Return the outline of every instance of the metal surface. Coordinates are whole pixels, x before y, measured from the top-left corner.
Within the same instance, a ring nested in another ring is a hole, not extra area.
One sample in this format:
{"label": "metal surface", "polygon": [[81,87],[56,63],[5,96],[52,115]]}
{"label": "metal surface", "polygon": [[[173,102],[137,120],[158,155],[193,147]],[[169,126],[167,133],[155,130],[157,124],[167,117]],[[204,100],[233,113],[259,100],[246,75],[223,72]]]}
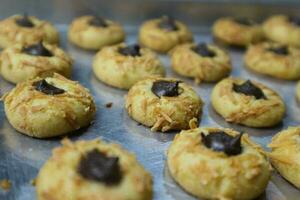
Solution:
{"label": "metal surface", "polygon": [[[91,66],[92,58],[95,52],[85,51],[73,46],[67,42],[66,37],[67,25],[61,24],[56,26],[60,31],[61,41],[61,45],[75,60],[72,79],[78,81],[90,90],[94,97],[97,105],[97,113],[95,121],[91,126],[74,134],[69,136],[71,140],[101,138],[107,141],[121,144],[123,147],[136,154],[137,158],[152,175],[154,180],[154,200],[193,200],[195,199],[182,190],[172,179],[169,174],[165,163],[166,157],[165,153],[173,138],[175,133],[164,134],[151,132],[148,128],[139,125],[129,117],[124,109],[124,97],[126,91],[113,88],[103,84],[95,78],[91,70]],[[51,154],[51,150],[60,144],[60,138],[41,140],[28,137],[17,132],[11,127],[6,118],[3,109],[3,103],[0,103],[0,180],[6,178],[12,182],[12,188],[7,192],[0,190],[0,199],[15,200],[31,200],[35,199],[35,190],[30,181],[35,178],[39,169]],[[272,136],[279,131],[287,127],[300,124],[300,107],[297,103],[295,97],[295,82],[282,81],[252,73],[244,68],[242,57],[244,50],[230,49],[233,66],[232,76],[239,76],[248,79],[256,80],[265,84],[275,90],[283,97],[287,107],[287,114],[282,124],[274,128],[266,129],[254,129],[226,123],[222,118],[215,113],[211,107],[210,98],[210,93],[214,84],[207,84],[195,85],[193,81],[176,75],[170,68],[169,58],[166,56],[160,56],[167,70],[167,76],[171,76],[180,78],[193,86],[193,87],[205,102],[204,111],[202,115],[201,126],[212,126],[231,127],[240,131],[244,131],[250,134],[251,138],[264,147],[269,143]],[[274,172],[271,180],[265,193],[258,199],[265,200],[300,200],[300,191],[295,188]],[[202,41],[213,42],[208,28],[193,27],[196,42]],[[126,26],[127,38],[127,43],[132,43],[136,42],[137,26]],[[14,86],[0,78],[0,88],[1,94],[10,90]],[[112,108],[106,108],[105,104],[109,102],[113,102]]]}

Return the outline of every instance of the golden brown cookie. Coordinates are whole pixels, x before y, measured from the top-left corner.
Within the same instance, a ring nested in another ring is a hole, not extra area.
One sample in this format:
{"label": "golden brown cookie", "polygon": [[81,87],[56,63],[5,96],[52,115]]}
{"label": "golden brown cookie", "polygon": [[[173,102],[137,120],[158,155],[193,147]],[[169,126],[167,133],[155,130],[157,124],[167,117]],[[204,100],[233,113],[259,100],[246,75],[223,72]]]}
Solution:
{"label": "golden brown cookie", "polygon": [[281,97],[274,91],[260,83],[248,80],[246,81],[242,79],[238,78],[226,78],[221,81],[214,87],[211,95],[211,99],[212,105],[216,112],[219,114],[228,122],[240,124],[251,127],[269,127],[273,126],[277,124],[281,121],[284,116],[285,110],[285,106],[283,101]]}
{"label": "golden brown cookie", "polygon": [[39,77],[43,78],[54,75],[52,73],[58,73],[66,77],[70,77],[72,68],[72,60],[63,50],[59,48],[55,45],[40,42],[34,44],[28,45],[18,44],[8,47],[1,52],[0,57],[0,73],[4,79],[13,83],[17,83],[25,81],[32,78]]}
{"label": "golden brown cookie", "polygon": [[231,62],[228,53],[224,51],[218,47],[210,44],[208,45],[204,43],[200,43],[198,44],[184,44],[176,46],[171,52],[171,65],[174,71],[181,75],[189,77],[193,77],[198,84],[202,81],[207,82],[213,82],[218,81],[226,76],[230,73],[231,69]]}
{"label": "golden brown cookie", "polygon": [[0,21],[0,47],[3,48],[19,43],[26,44],[24,45],[35,43],[42,41],[52,44],[57,44],[59,41],[59,36],[58,32],[54,26],[49,22],[41,20],[33,16],[29,16],[25,15],[23,16],[19,15],[15,15]]}
{"label": "golden brown cookie", "polygon": [[93,62],[93,70],[96,77],[105,83],[112,86],[123,89],[128,89],[135,83],[148,77],[155,76],[165,76],[165,71],[162,64],[156,54],[150,50],[146,48],[141,48],[137,45],[131,45],[121,44],[114,46],[106,47],[100,50],[96,55]]}
{"label": "golden brown cookie", "polygon": [[187,130],[177,134],[167,152],[167,160],[169,171],[176,182],[188,192],[201,199],[236,200],[249,200],[254,199],[264,192],[270,178],[270,165],[261,148],[250,140],[247,134],[242,135],[238,132],[231,129],[215,128],[202,128]]}
{"label": "golden brown cookie", "polygon": [[247,46],[253,43],[255,43],[259,42],[264,38],[263,31],[261,25],[253,21],[246,18],[237,18],[225,17],[219,19],[214,23],[213,28],[213,34],[216,39],[226,44],[238,46]]}
{"label": "golden brown cookie", "polygon": [[75,19],[71,24],[68,33],[68,37],[69,41],[78,46],[85,49],[97,50],[105,46],[113,45],[124,41],[125,37],[125,33],[122,26],[118,23],[114,21],[103,19],[99,17],[93,16],[87,15],[89,16],[83,16]]}
{"label": "golden brown cookie", "polygon": [[179,21],[173,19],[169,17],[164,16],[164,17],[147,21],[142,25],[139,31],[139,41],[141,45],[162,53],[165,53],[170,50],[177,45],[183,43],[192,41],[193,37],[191,32],[186,25]]}
{"label": "golden brown cookie", "polygon": [[73,143],[68,140],[63,140],[63,146],[55,148],[50,158],[41,169],[38,175],[36,183],[37,199],[42,200],[88,200],[152,200],[152,179],[150,174],[139,164],[134,155],[128,152],[119,145],[105,143],[100,140],[80,141]]}
{"label": "golden brown cookie", "polygon": [[277,169],[282,176],[298,188],[300,189],[300,127],[289,127],[289,128],[280,132],[272,138],[272,142],[268,145],[272,150],[269,155],[273,166]]}
{"label": "golden brown cookie", "polygon": [[299,18],[295,16],[290,16],[290,17],[283,15],[274,15],[269,18],[264,22],[263,27],[264,33],[268,39],[287,45],[291,45],[300,47],[300,18]]}
{"label": "golden brown cookie", "polygon": [[151,131],[161,131],[163,132],[171,130],[189,129],[190,127],[194,128],[198,126],[198,120],[202,110],[203,103],[201,99],[192,88],[192,87],[178,80],[170,78],[151,78],[137,82],[131,89],[130,89],[126,98],[126,109],[129,115],[135,120],[146,126],[151,127]]}
{"label": "golden brown cookie", "polygon": [[246,66],[250,69],[258,73],[268,75],[277,78],[289,80],[294,80],[300,78],[300,49],[276,43],[260,43],[262,44],[251,45],[248,49],[244,58]]}
{"label": "golden brown cookie", "polygon": [[95,105],[93,99],[88,90],[76,82],[69,80],[58,74],[54,73],[53,77],[39,78],[39,77],[17,84],[17,86],[3,97],[4,104],[4,108],[7,118],[10,123],[17,131],[30,136],[40,138],[44,138],[57,136],[65,134],[89,125],[94,117],[95,113]]}

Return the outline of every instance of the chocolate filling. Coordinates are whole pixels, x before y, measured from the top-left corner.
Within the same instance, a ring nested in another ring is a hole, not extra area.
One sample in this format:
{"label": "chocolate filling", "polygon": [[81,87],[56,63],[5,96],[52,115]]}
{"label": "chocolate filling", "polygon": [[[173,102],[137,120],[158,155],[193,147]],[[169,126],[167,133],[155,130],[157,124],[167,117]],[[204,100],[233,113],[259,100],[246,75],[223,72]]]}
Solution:
{"label": "chocolate filling", "polygon": [[266,99],[266,98],[262,90],[258,87],[253,84],[252,83],[250,80],[248,80],[243,83],[244,84],[238,85],[234,83],[233,84],[233,91],[237,93],[242,93],[248,96],[253,96],[257,99]]}
{"label": "chocolate filling", "polygon": [[205,43],[201,43],[196,46],[197,47],[192,48],[193,51],[200,55],[204,57],[214,57],[216,55],[214,51],[210,50],[206,44]]}
{"label": "chocolate filling", "polygon": [[288,48],[286,46],[283,46],[279,47],[275,47],[271,48],[273,47],[267,49],[267,50],[277,54],[280,55],[288,55],[289,53]]}
{"label": "chocolate filling", "polygon": [[26,13],[22,16],[23,17],[18,18],[15,20],[16,24],[18,24],[20,26],[30,28],[34,27],[34,25]]}
{"label": "chocolate filling", "polygon": [[89,20],[89,25],[99,27],[107,27],[108,25],[104,19],[98,16],[94,16],[93,18]]}
{"label": "chocolate filling", "polygon": [[160,81],[155,81],[152,86],[151,90],[156,96],[160,98],[161,96],[174,97],[179,95],[179,85],[180,81],[172,81],[158,80]]}
{"label": "chocolate filling", "polygon": [[61,94],[65,92],[65,90],[58,88],[48,83],[47,82],[44,78],[43,80],[38,81],[33,83],[33,87],[34,86],[36,90],[48,95],[56,95]]}
{"label": "chocolate filling", "polygon": [[238,18],[234,19],[234,21],[242,25],[248,26],[252,26],[256,24],[256,22],[254,22],[254,21],[244,17],[242,18]]}
{"label": "chocolate filling", "polygon": [[300,26],[300,17],[294,16],[289,16],[288,19],[289,22],[296,26]]}
{"label": "chocolate filling", "polygon": [[178,29],[178,28],[174,19],[168,16],[164,16],[161,20],[162,21],[158,24],[159,28],[164,29],[168,31],[177,31]]}
{"label": "chocolate filling", "polygon": [[201,132],[202,143],[208,148],[218,152],[221,151],[228,155],[229,156],[237,155],[241,153],[242,151],[241,140],[242,134],[240,134],[236,136],[231,136],[222,131],[217,131],[219,132],[211,132],[210,134],[206,135],[205,134]]}
{"label": "chocolate filling", "polygon": [[119,49],[119,53],[126,56],[133,56],[133,57],[137,56],[141,56],[140,50],[140,46],[136,44],[132,44],[134,45],[130,45]]}
{"label": "chocolate filling", "polygon": [[50,57],[54,55],[46,48],[44,46],[42,42],[39,42],[39,43],[23,48],[22,52],[27,54],[30,55],[37,56],[41,56]]}
{"label": "chocolate filling", "polygon": [[122,176],[121,170],[119,164],[119,158],[117,157],[109,157],[96,149],[95,149],[86,153],[86,155],[82,156],[82,157],[78,166],[78,173],[83,177],[87,179],[95,181],[104,183],[108,185],[115,185],[121,182]]}

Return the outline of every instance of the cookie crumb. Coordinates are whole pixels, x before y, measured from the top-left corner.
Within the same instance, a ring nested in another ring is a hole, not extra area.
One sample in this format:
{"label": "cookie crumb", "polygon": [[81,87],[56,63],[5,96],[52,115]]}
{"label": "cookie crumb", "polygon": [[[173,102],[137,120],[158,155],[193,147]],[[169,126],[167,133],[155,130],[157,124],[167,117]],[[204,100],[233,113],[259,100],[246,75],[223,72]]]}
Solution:
{"label": "cookie crumb", "polygon": [[107,108],[111,108],[113,104],[114,103],[110,102],[105,105]]}
{"label": "cookie crumb", "polygon": [[32,186],[36,186],[36,179],[35,178],[31,180],[30,183]]}
{"label": "cookie crumb", "polygon": [[3,190],[8,191],[11,187],[11,182],[7,179],[4,179],[0,180],[0,186]]}

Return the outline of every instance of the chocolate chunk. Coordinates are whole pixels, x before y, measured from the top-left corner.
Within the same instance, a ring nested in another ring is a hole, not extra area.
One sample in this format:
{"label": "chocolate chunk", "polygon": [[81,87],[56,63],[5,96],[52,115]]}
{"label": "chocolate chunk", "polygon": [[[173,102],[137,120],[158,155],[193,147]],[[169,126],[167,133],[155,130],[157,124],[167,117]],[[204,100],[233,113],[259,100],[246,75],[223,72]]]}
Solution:
{"label": "chocolate chunk", "polygon": [[137,56],[141,56],[140,51],[140,46],[136,44],[132,44],[134,45],[129,45],[125,47],[119,49],[119,53],[126,56],[133,56],[133,57]]}
{"label": "chocolate chunk", "polygon": [[258,87],[253,84],[252,83],[250,80],[248,80],[243,83],[244,84],[238,85],[234,83],[233,84],[233,91],[238,93],[242,93],[248,96],[253,96],[257,99],[266,99],[266,98],[262,90]]}
{"label": "chocolate chunk", "polygon": [[50,57],[54,55],[46,48],[44,46],[42,42],[39,42],[39,43],[23,48],[22,52],[30,55],[37,56],[41,56]]}
{"label": "chocolate chunk", "polygon": [[30,28],[34,27],[34,25],[26,13],[21,17],[16,19],[15,22],[20,26]]}
{"label": "chocolate chunk", "polygon": [[44,78],[43,80],[38,81],[33,83],[33,87],[34,86],[36,90],[48,95],[56,95],[61,94],[65,92],[65,90],[58,88],[48,83],[47,82]]}
{"label": "chocolate chunk", "polygon": [[206,135],[203,133],[201,133],[202,142],[206,147],[211,149],[215,151],[221,151],[228,155],[229,156],[237,155],[241,153],[242,151],[241,140],[242,134],[240,134],[236,136],[231,136],[222,131],[217,131],[219,132],[211,132],[210,134]]}
{"label": "chocolate chunk", "polygon": [[104,19],[98,16],[94,16],[93,18],[89,20],[89,24],[92,26],[101,27],[107,27],[108,25]]}
{"label": "chocolate chunk", "polygon": [[268,48],[267,50],[275,53],[279,55],[288,55],[289,53],[288,48],[285,46],[280,46],[282,47]]}
{"label": "chocolate chunk", "polygon": [[237,18],[235,19],[234,20],[234,21],[242,25],[248,26],[252,26],[256,24],[256,22],[254,22],[254,21],[247,18]]}
{"label": "chocolate chunk", "polygon": [[96,181],[104,183],[108,185],[113,185],[117,184],[121,181],[122,177],[121,168],[120,170],[119,162],[119,158],[117,157],[109,157],[96,149],[89,151],[87,154],[82,157],[78,166],[78,171],[81,176],[87,179]]}
{"label": "chocolate chunk", "polygon": [[294,16],[289,16],[288,19],[289,22],[296,26],[300,26],[300,17]]}
{"label": "chocolate chunk", "polygon": [[215,56],[215,52],[209,49],[207,45],[205,43],[201,43],[196,46],[197,47],[192,48],[192,50],[203,57],[213,57]]}
{"label": "chocolate chunk", "polygon": [[160,81],[155,81],[152,86],[151,90],[156,96],[160,98],[161,96],[174,97],[179,95],[179,86],[180,81],[172,81],[158,80]]}
{"label": "chocolate chunk", "polygon": [[177,31],[178,29],[178,28],[174,19],[168,16],[164,16],[161,20],[161,21],[158,26],[160,27],[158,28],[164,29],[168,31]]}

